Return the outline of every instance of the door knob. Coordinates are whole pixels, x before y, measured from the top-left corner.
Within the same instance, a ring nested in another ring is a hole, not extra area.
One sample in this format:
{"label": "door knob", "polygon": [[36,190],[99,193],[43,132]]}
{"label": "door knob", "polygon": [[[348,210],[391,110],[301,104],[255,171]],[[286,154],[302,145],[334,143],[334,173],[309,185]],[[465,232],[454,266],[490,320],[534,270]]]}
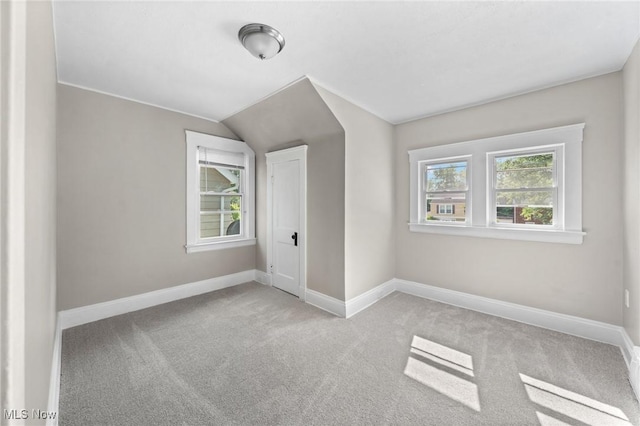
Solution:
{"label": "door knob", "polygon": [[294,233],[291,237],[294,241],[294,246],[297,246],[298,244],[298,234],[299,233],[295,232]]}

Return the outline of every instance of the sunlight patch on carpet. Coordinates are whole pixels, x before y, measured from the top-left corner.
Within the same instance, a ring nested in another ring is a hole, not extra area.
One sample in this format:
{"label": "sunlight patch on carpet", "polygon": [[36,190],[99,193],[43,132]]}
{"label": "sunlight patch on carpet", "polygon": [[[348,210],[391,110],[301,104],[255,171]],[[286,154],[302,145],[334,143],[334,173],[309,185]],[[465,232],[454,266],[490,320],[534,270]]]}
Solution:
{"label": "sunlight patch on carpet", "polygon": [[[531,401],[552,411],[592,426],[606,425],[615,426],[631,426],[628,417],[618,408],[565,389],[520,373],[520,377]],[[542,426],[551,426],[564,423],[552,417],[538,414]]]}
{"label": "sunlight patch on carpet", "polygon": [[456,350],[414,335],[404,374],[430,388],[478,412],[481,410],[477,385],[455,372],[474,378],[472,357]]}

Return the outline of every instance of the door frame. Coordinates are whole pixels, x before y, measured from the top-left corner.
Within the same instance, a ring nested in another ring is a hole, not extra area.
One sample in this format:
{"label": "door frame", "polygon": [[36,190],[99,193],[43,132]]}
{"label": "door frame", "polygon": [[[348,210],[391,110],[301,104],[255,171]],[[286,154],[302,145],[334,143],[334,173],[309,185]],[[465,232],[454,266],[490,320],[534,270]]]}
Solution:
{"label": "door frame", "polygon": [[300,252],[299,271],[299,281],[298,296],[301,301],[305,301],[306,297],[307,230],[307,155],[308,145],[301,145],[295,147],[266,153],[267,170],[267,273],[269,276],[269,283],[273,283],[272,267],[273,253],[273,164],[290,161],[299,160],[300,167],[299,172],[300,184],[299,188],[300,192],[300,208],[298,244]]}

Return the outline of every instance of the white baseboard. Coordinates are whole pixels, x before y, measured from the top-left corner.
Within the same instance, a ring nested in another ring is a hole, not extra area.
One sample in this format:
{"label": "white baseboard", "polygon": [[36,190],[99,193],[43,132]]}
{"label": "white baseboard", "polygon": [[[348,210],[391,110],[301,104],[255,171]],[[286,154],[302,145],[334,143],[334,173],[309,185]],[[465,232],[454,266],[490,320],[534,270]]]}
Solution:
{"label": "white baseboard", "polygon": [[[637,398],[640,397],[640,347],[633,344],[623,327],[616,326],[600,322],[483,297],[400,279],[392,279],[360,295],[345,302],[310,289],[306,289],[305,302],[340,317],[348,318],[362,311],[391,293],[396,291],[540,327],[584,338],[614,345],[619,347],[629,369],[629,379]],[[64,329],[121,314],[209,292],[255,280],[266,285],[271,285],[271,275],[257,270],[248,270],[242,272],[97,304],[59,312],[54,345],[48,410],[57,412],[59,388],[61,347],[61,333]],[[57,418],[46,425],[57,426]]]}
{"label": "white baseboard", "polygon": [[640,400],[640,347],[634,345],[633,357],[629,366],[629,380],[632,387],[635,393],[636,399]]}
{"label": "white baseboard", "polygon": [[150,292],[105,302],[58,312],[62,330],[95,321],[181,299],[245,283],[256,279],[256,270],[247,270],[242,272],[209,279]]}
{"label": "white baseboard", "polygon": [[62,332],[61,323],[59,313],[56,316],[56,326],[54,340],[52,359],[50,380],[49,389],[49,395],[47,409],[48,413],[55,413],[55,417],[48,416],[46,423],[47,426],[58,426],[59,410],[59,398],[60,382],[61,366]]}
{"label": "white baseboard", "polygon": [[624,344],[621,349],[629,370],[629,380],[637,399],[640,400],[640,347],[634,345],[631,339],[626,332],[623,334]]}
{"label": "white baseboard", "polygon": [[395,280],[392,279],[356,297],[349,300],[345,303],[346,318],[349,318],[367,308],[396,290]]}
{"label": "white baseboard", "polygon": [[263,285],[272,286],[272,275],[268,273],[258,270],[256,270],[256,276],[255,280]]}
{"label": "white baseboard", "polygon": [[344,318],[346,314],[345,302],[326,295],[310,289],[306,289],[305,302],[340,317]]}
{"label": "white baseboard", "polygon": [[530,307],[469,294],[404,280],[396,279],[396,290],[409,294],[488,314],[568,334],[622,347],[624,343],[624,329],[618,326],[591,320]]}

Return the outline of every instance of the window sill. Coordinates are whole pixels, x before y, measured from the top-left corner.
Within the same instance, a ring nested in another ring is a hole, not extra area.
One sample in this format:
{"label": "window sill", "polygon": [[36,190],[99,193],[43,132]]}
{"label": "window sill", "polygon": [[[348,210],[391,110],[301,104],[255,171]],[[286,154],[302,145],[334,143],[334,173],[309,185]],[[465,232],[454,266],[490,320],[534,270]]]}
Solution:
{"label": "window sill", "polygon": [[193,244],[186,245],[185,248],[187,253],[192,253],[215,250],[226,249],[246,246],[255,245],[257,240],[254,238],[249,238],[247,239],[241,239],[229,241],[211,242],[207,243]]}
{"label": "window sill", "polygon": [[582,244],[585,232],[576,231],[541,230],[529,229],[521,229],[490,227],[486,227],[462,225],[429,224],[417,223],[409,223],[409,231],[415,232],[474,237],[542,242],[573,244]]}

